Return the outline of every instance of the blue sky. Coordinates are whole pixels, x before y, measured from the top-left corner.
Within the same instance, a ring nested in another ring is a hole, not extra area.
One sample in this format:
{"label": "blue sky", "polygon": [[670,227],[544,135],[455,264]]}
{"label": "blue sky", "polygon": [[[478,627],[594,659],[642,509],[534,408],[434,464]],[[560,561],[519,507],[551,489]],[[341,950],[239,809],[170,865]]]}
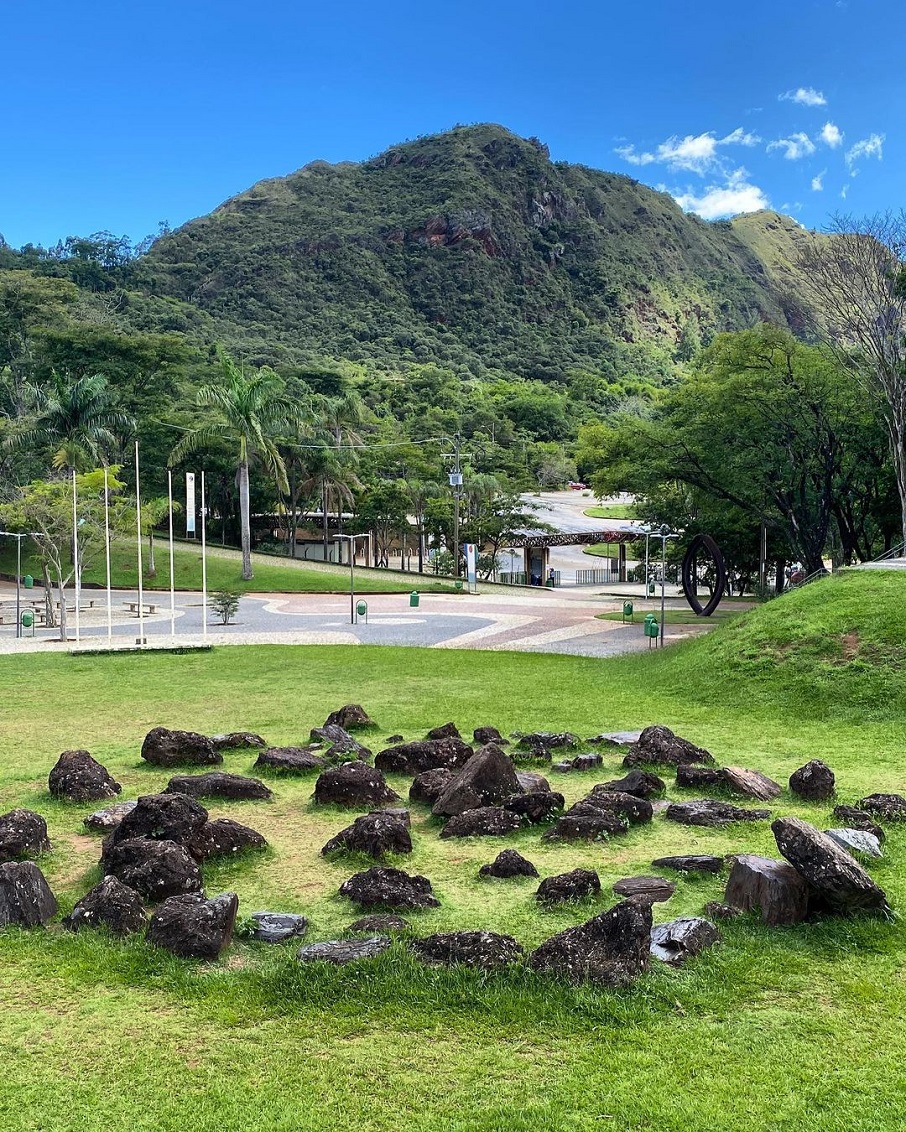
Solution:
{"label": "blue sky", "polygon": [[494,0],[436,5],[398,0],[321,4],[284,0],[147,0],[142,5],[115,0],[21,0],[3,5],[0,133],[0,231],[13,246],[106,229],[140,239],[164,220],[176,227],[263,178],[287,173],[313,159],[363,160],[396,142],[463,123],[493,121],[548,142],[553,158],[624,172],[674,194],[683,206],[709,218],[768,205],[787,212],[817,228],[838,210],[859,215],[901,206],[906,172],[906,81],[902,58],[906,13],[903,0],[700,0],[566,2]]}

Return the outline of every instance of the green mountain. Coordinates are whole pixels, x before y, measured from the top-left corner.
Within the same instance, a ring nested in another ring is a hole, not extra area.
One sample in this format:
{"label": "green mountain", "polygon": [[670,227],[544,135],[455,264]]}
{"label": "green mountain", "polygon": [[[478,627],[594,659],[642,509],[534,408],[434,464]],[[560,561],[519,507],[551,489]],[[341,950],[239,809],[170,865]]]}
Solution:
{"label": "green mountain", "polygon": [[286,177],[266,180],[162,238],[134,265],[129,286],[145,293],[160,325],[161,311],[196,310],[198,334],[215,336],[250,361],[303,361],[325,356],[400,368],[403,363],[439,362],[464,374],[498,371],[551,380],[579,368],[612,377],[663,378],[715,332],[746,327],[764,318],[800,330],[802,313],[794,262],[798,225],[771,212],[713,224],[683,213],[671,198],[624,176],[551,160],[545,145],[493,125],[478,125],[406,142],[360,164],[314,162]]}

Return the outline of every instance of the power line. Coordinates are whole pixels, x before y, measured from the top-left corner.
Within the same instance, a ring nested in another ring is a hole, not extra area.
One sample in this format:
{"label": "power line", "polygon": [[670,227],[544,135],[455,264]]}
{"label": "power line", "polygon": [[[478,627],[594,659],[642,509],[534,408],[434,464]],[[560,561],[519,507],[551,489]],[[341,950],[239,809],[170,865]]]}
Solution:
{"label": "power line", "polygon": [[[276,442],[282,446],[302,450],[315,450],[332,449],[365,450],[383,448],[404,447],[442,443],[451,440],[447,435],[419,440],[412,439],[393,442],[383,442],[371,444],[362,443],[358,444],[334,444],[325,442],[318,444],[298,444],[280,440]],[[199,430],[177,425],[171,422],[165,422],[155,418],[151,418],[155,423],[168,428],[191,434]]]}

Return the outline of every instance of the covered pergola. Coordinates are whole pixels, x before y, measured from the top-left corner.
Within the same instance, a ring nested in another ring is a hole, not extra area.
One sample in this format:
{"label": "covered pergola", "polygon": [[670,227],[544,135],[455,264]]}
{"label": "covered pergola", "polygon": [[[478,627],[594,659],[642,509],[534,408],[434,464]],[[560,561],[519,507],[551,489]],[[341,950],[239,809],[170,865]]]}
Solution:
{"label": "covered pergola", "polygon": [[528,528],[517,532],[507,540],[507,548],[523,551],[524,572],[527,580],[533,577],[540,578],[543,583],[548,573],[550,549],[554,547],[592,545],[612,542],[618,549],[618,559],[619,581],[626,581],[626,544],[645,536],[640,531],[625,524],[613,527],[586,531],[548,531]]}

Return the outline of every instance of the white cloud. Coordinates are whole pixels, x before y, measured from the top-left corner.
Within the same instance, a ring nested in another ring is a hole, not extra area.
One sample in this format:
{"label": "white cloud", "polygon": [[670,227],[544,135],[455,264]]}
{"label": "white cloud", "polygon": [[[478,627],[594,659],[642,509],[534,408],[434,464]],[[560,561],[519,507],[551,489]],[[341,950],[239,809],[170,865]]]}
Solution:
{"label": "white cloud", "polygon": [[790,90],[778,96],[780,100],[788,100],[803,105],[811,107],[817,107],[827,105],[827,100],[823,93],[811,87],[800,87],[794,90]]}
{"label": "white cloud", "polygon": [[834,124],[828,121],[822,129],[820,135],[820,140],[832,148],[836,148],[842,144],[843,138],[843,132]]}
{"label": "white cloud", "polygon": [[823,183],[823,179],[827,171],[826,168],[811,179],[811,190],[818,192],[823,191],[824,186]]}
{"label": "white cloud", "polygon": [[848,150],[845,156],[847,164],[851,167],[854,162],[862,158],[876,157],[880,161],[883,156],[883,145],[886,135],[872,133],[869,137],[858,141]]}
{"label": "white cloud", "polygon": [[744,130],[741,126],[733,131],[722,139],[717,143],[722,145],[733,144],[740,144],[749,147],[755,146],[760,143],[762,139],[754,133]]}
{"label": "white cloud", "polygon": [[768,152],[778,149],[783,149],[785,159],[796,160],[814,153],[816,148],[810,138],[805,133],[799,132],[793,134],[786,138],[782,138],[772,142],[767,147]]}
{"label": "white cloud", "polygon": [[616,148],[614,152],[630,164],[641,166],[649,164],[656,160],[654,155],[650,153],[636,153],[633,144]]}
{"label": "white cloud", "polygon": [[845,200],[846,199],[849,187],[848,183],[843,186],[840,192],[840,197]]}
{"label": "white cloud", "polygon": [[637,152],[633,144],[617,148],[615,152],[628,163],[637,166],[644,166],[654,163],[664,164],[673,170],[684,170],[702,175],[719,165],[718,147],[732,145],[751,147],[760,143],[762,139],[756,134],[738,127],[729,134],[719,139],[713,131],[681,137],[674,135],[658,145],[655,151]]}
{"label": "white cloud", "polygon": [[686,211],[693,212],[707,220],[711,220],[736,215],[740,213],[760,211],[769,207],[769,201],[763,190],[747,181],[748,173],[743,167],[731,172],[725,185],[711,185],[706,187],[702,193],[698,195],[691,191],[673,194],[678,204]]}

